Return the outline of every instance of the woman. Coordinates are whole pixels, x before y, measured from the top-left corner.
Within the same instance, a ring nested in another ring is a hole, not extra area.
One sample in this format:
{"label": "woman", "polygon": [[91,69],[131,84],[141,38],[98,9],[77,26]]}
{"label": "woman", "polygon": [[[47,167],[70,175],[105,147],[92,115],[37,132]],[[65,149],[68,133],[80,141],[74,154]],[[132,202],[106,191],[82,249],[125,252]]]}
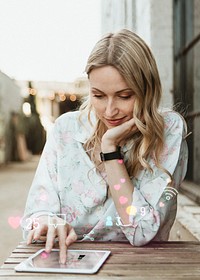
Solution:
{"label": "woman", "polygon": [[24,230],[29,232],[26,243],[30,244],[33,240],[46,240],[46,252],[51,251],[55,238],[58,237],[60,249],[60,260],[63,264],[66,259],[66,248],[77,239],[82,240],[127,241],[136,246],[141,246],[152,240],[167,240],[176,215],[177,197],[178,189],[186,173],[187,159],[186,131],[184,120],[176,113],[172,111],[159,109],[161,94],[161,84],[155,60],[150,50],[144,41],[130,30],[122,30],[116,33],[104,36],[95,46],[89,57],[86,69],[90,85],[89,99],[84,103],[79,111],[64,114],[57,119],[52,133],[47,140],[28,198],[23,223]]}

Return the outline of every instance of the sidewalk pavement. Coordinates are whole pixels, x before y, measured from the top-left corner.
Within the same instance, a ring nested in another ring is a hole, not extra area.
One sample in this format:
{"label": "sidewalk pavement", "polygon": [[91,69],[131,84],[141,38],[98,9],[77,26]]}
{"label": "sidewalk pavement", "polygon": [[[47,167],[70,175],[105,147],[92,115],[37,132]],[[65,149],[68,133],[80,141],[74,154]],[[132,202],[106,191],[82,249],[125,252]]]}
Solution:
{"label": "sidewalk pavement", "polygon": [[12,251],[22,239],[22,232],[19,224],[20,220],[23,215],[26,200],[31,183],[33,179],[38,162],[40,156],[31,156],[29,160],[25,162],[13,162],[8,164],[4,166],[0,166],[0,230],[0,266],[5,259],[9,256]]}

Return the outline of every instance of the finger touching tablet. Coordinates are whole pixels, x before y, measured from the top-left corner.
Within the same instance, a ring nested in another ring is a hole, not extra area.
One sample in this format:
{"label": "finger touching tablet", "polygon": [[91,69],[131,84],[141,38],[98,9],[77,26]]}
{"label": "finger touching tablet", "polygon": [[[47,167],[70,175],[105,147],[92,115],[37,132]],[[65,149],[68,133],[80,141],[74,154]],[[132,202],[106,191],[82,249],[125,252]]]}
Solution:
{"label": "finger touching tablet", "polygon": [[110,251],[90,250],[67,250],[67,259],[66,264],[60,264],[59,259],[59,249],[54,249],[48,254],[43,248],[36,253],[15,267],[15,270],[19,272],[49,272],[54,273],[52,272],[59,273],[79,273],[92,274],[98,271],[99,269],[111,253]]}

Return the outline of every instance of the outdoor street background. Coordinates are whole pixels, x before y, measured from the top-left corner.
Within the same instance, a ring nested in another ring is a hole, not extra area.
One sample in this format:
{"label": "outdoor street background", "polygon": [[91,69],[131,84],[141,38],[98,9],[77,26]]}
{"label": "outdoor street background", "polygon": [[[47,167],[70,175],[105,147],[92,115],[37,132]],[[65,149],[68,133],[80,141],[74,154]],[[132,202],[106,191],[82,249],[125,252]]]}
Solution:
{"label": "outdoor street background", "polygon": [[26,201],[27,196],[37,165],[40,156],[32,156],[25,162],[13,162],[5,166],[1,166],[0,171],[1,192],[0,201],[0,214],[1,212],[0,227],[0,264],[1,266],[4,260],[10,255],[12,251],[21,240],[22,242],[22,231],[19,225],[19,221],[18,217],[22,217]]}
{"label": "outdoor street background", "polygon": [[189,134],[193,132],[187,139],[189,151],[188,170],[179,196],[178,211],[172,236],[172,240],[186,241],[187,240],[200,241],[200,174],[199,170],[200,162],[200,67],[200,0],[62,0],[0,0],[0,170],[0,266],[22,240],[22,233],[19,223],[24,211],[27,196],[46,137],[56,118],[65,113],[78,109],[82,101],[89,94],[89,85],[85,69],[88,57],[96,42],[105,34],[118,31],[124,28],[130,29],[140,36],[148,44],[154,55],[157,64],[163,91],[161,106],[165,108],[174,108],[182,113],[186,120]]}

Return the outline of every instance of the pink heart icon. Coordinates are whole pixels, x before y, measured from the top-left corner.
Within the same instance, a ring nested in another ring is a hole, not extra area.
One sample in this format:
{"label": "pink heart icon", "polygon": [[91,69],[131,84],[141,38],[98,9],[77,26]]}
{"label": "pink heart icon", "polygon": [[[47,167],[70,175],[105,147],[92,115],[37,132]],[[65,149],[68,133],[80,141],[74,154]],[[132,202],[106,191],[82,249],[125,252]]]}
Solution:
{"label": "pink heart icon", "polygon": [[166,205],[162,202],[160,202],[159,205],[161,208],[165,206]]}
{"label": "pink heart icon", "polygon": [[9,225],[13,228],[16,229],[19,227],[21,221],[21,217],[19,216],[15,216],[17,217],[9,217],[8,220]]}
{"label": "pink heart icon", "polygon": [[119,190],[121,186],[118,184],[116,185],[114,185],[114,189],[117,190]]}
{"label": "pink heart icon", "polygon": [[121,178],[120,181],[121,183],[125,183],[126,179],[125,181],[125,178]]}
{"label": "pink heart icon", "polygon": [[41,254],[41,258],[44,259],[48,258],[49,257],[49,253],[43,252]]}
{"label": "pink heart icon", "polygon": [[120,204],[124,204],[127,203],[128,199],[127,197],[121,196],[119,199]]}
{"label": "pink heart icon", "polygon": [[123,159],[119,159],[118,162],[120,164],[124,163],[123,162]]}

